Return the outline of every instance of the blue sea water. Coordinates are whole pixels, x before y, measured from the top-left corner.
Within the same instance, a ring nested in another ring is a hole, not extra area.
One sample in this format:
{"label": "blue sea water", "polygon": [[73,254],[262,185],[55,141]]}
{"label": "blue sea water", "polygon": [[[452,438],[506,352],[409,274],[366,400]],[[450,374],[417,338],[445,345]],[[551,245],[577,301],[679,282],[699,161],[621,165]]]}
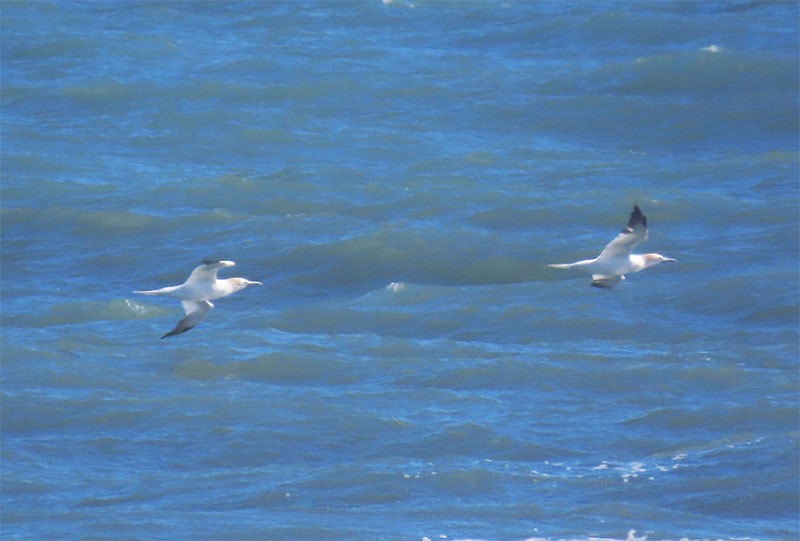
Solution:
{"label": "blue sea water", "polygon": [[[800,14],[797,2],[545,2],[378,0],[335,2],[36,2],[0,3],[2,102],[1,394],[0,534],[4,540],[101,539],[161,540],[630,539],[795,539],[800,533],[799,257],[798,68]],[[594,256],[624,225],[634,202],[648,216],[649,240],[639,248],[679,259],[632,276],[610,292],[589,288],[589,279],[546,266]],[[219,301],[204,321],[189,333],[159,341],[183,314],[178,303],[131,292],[181,283],[202,258],[233,259],[238,266],[223,273],[265,282]]]}

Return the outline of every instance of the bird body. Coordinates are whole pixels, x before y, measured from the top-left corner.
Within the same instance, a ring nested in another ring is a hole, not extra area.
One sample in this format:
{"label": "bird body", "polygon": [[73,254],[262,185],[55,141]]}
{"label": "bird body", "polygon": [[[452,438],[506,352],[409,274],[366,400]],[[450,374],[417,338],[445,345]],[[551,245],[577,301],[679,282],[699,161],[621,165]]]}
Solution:
{"label": "bird body", "polygon": [[197,325],[214,305],[209,301],[227,296],[251,285],[263,285],[262,283],[241,278],[218,279],[217,274],[220,269],[235,266],[233,261],[221,260],[223,261],[204,261],[202,265],[195,268],[187,280],[182,285],[170,286],[153,290],[139,290],[134,293],[155,296],[165,296],[175,299],[180,300],[184,310],[185,316],[172,331],[164,335],[161,339],[185,332]]}
{"label": "bird body", "polygon": [[592,275],[592,286],[603,288],[612,288],[625,279],[625,274],[640,271],[663,262],[673,262],[677,260],[654,253],[642,254],[631,254],[632,249],[648,237],[647,221],[637,204],[633,206],[628,223],[621,233],[607,245],[596,258],[584,260],[566,264],[549,264],[551,268],[566,269],[579,269]]}

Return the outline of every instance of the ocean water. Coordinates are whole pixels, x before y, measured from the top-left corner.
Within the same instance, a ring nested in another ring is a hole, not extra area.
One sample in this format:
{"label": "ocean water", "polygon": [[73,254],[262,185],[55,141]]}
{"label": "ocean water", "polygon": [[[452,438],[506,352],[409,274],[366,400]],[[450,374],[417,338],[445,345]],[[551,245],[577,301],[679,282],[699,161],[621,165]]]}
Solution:
{"label": "ocean water", "polygon": [[[4,540],[336,540],[727,539],[792,540],[799,535],[799,280],[798,53],[800,11],[796,2],[545,2],[378,0],[335,2],[36,2],[0,4],[2,157],[0,533]],[[588,278],[546,266],[594,256],[622,228],[635,202],[648,217],[650,239],[639,248],[679,259],[635,275],[608,292],[590,288]],[[222,273],[265,282],[223,299],[192,332],[160,341],[183,314],[178,303],[131,292],[180,283],[205,258],[233,259],[238,265]]]}

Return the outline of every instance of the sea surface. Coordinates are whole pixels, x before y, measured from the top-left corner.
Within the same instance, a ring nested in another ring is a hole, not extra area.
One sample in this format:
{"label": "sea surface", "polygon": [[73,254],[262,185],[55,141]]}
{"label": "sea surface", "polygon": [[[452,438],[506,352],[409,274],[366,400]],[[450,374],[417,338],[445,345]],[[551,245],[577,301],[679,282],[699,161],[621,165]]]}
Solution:
{"label": "sea surface", "polygon": [[[376,0],[324,2],[34,1],[0,3],[2,152],[0,534],[3,540],[509,540],[792,540],[800,536],[800,335],[799,3],[792,1],[573,2]],[[649,240],[636,249],[678,259],[633,275],[611,291],[592,288],[588,277],[546,265],[593,257],[623,228],[635,203],[648,218]],[[221,300],[196,329],[161,341],[183,315],[179,302],[132,292],[182,283],[203,258],[238,262],[220,274],[265,282]]]}

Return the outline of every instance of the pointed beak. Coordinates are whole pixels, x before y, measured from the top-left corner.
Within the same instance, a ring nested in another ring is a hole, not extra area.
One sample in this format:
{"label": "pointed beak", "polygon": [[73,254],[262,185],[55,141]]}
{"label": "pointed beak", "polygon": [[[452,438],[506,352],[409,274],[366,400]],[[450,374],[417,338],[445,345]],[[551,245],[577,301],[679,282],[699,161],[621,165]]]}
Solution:
{"label": "pointed beak", "polygon": [[224,267],[230,267],[235,266],[235,262],[228,260],[223,260],[218,263]]}
{"label": "pointed beak", "polygon": [[669,258],[665,258],[667,257],[663,258],[662,262],[677,262],[677,259]]}
{"label": "pointed beak", "polygon": [[253,281],[247,280],[246,283],[247,286],[254,285],[263,285],[263,283],[258,281]]}

